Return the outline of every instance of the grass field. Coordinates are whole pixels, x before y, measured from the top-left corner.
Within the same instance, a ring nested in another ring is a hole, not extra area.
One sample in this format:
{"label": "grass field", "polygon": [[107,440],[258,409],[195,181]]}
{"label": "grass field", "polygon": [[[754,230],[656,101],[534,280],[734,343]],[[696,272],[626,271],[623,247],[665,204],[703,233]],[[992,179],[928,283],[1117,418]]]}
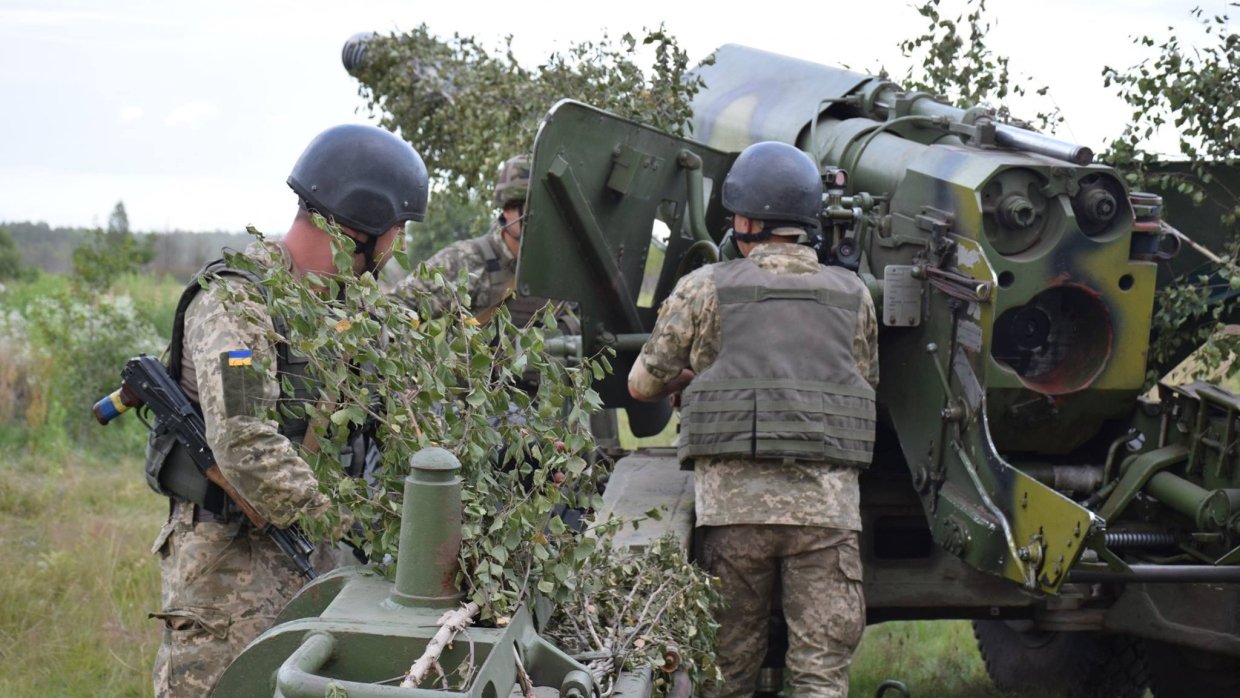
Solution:
{"label": "grass field", "polygon": [[133,457],[112,461],[67,450],[62,453],[17,456],[0,466],[0,666],[0,696],[150,696],[149,668],[160,637],[156,623],[145,616],[158,606],[158,571],[149,549],[166,513],[166,504],[148,490],[141,478],[141,464]]}

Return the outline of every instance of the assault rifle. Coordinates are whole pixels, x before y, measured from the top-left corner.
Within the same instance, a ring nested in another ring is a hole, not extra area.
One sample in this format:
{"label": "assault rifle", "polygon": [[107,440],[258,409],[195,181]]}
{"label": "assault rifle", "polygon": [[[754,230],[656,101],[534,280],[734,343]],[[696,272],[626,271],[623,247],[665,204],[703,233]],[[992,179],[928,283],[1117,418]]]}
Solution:
{"label": "assault rifle", "polygon": [[[154,424],[144,422],[153,432],[171,434],[186,450],[198,470],[244,513],[256,529],[270,537],[292,561],[302,575],[312,580],[318,577],[308,557],[315,548],[296,526],[285,529],[277,528],[263,517],[224,477],[206,440],[205,422],[179,385],[156,358],[143,354],[129,360],[122,371],[122,384],[116,391],[98,401],[92,409],[96,418],[103,426],[131,408],[145,406],[154,417]],[[223,513],[207,507],[212,513]]]}

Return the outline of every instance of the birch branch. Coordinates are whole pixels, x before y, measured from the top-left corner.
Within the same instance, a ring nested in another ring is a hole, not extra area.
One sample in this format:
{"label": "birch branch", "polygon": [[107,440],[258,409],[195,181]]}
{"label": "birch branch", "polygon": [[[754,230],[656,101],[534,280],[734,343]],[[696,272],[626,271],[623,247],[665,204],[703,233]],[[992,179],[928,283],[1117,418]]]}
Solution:
{"label": "birch branch", "polygon": [[513,645],[513,651],[516,667],[517,678],[522,692],[523,698],[534,698],[534,692],[532,682],[525,668],[516,645]]}
{"label": "birch branch", "polygon": [[472,619],[479,611],[478,603],[470,602],[461,608],[451,611],[445,612],[437,622],[440,628],[429,642],[422,656],[413,663],[400,684],[400,688],[416,688],[436,663],[444,650],[458,632],[472,624]]}

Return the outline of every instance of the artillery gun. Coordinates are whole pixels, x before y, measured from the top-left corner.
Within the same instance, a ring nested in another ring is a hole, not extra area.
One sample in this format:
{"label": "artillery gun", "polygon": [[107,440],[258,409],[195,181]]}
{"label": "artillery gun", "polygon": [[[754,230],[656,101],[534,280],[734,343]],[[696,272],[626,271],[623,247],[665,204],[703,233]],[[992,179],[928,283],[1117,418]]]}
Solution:
{"label": "artillery gun", "polygon": [[[537,134],[517,293],[575,302],[582,333],[558,341],[566,355],[614,351],[614,372],[596,385],[607,407],[624,410],[636,436],[658,434],[673,416],[669,405],[632,402],[624,379],[679,275],[719,256],[726,225],[719,188],[736,155],[750,143],[773,139],[797,145],[821,165],[825,183],[820,258],[858,271],[880,308],[879,436],[873,464],[862,477],[862,550],[869,623],[900,619],[971,619],[990,675],[1003,689],[1085,696],[1140,696],[1149,682],[1157,696],[1235,695],[1240,681],[1240,398],[1213,385],[1160,386],[1158,400],[1143,396],[1156,291],[1192,267],[1171,259],[1158,196],[1130,192],[1114,169],[1093,163],[1090,150],[999,122],[987,108],[957,109],[879,78],[731,45],[696,71],[705,86],[694,100],[694,139],[679,138],[569,100],[553,106]],[[323,576],[295,598],[274,628],[254,642],[227,672],[219,689],[228,695],[332,695],[332,683],[351,695],[426,695],[437,691],[374,685],[427,644],[438,611],[455,602],[449,560],[452,508],[438,495],[452,488],[450,471],[436,460],[415,466],[418,535],[404,533],[395,584],[355,567]],[[639,546],[672,530],[692,554],[692,480],[669,447],[621,454],[604,499],[619,514],[662,506],[668,514],[616,543]],[[592,690],[580,663],[539,638],[540,608],[513,617],[511,628],[471,630],[480,670],[462,693],[490,698],[507,693],[515,677],[507,653],[517,652],[537,683],[584,697]],[[649,674],[627,676],[621,694],[649,695]],[[462,664],[466,643],[458,642],[445,664]],[[350,42],[345,62],[360,60],[359,45]],[[764,673],[777,691],[779,666]]]}
{"label": "artillery gun", "polygon": [[[518,284],[519,293],[576,301],[583,331],[576,348],[587,355],[611,349],[616,371],[598,386],[607,406],[624,408],[637,435],[659,432],[670,416],[668,406],[632,402],[624,379],[676,279],[693,265],[714,258],[726,225],[719,187],[738,151],[757,141],[794,143],[821,165],[826,185],[820,258],[858,270],[880,309],[879,437],[873,464],[862,478],[862,549],[869,622],[917,618],[975,618],[975,631],[992,677],[1004,689],[1036,688],[1076,695],[1140,695],[1149,677],[1158,696],[1233,694],[1240,689],[1240,397],[1212,385],[1160,386],[1158,399],[1143,397],[1156,289],[1179,278],[1159,268],[1173,246],[1156,195],[1129,192],[1121,176],[1085,148],[997,121],[986,108],[959,109],[878,78],[729,44],[695,72],[705,85],[694,102],[694,140],[676,138],[576,103],[562,102],[549,113],[538,135]],[[673,452],[642,451],[646,490],[680,488]]]}

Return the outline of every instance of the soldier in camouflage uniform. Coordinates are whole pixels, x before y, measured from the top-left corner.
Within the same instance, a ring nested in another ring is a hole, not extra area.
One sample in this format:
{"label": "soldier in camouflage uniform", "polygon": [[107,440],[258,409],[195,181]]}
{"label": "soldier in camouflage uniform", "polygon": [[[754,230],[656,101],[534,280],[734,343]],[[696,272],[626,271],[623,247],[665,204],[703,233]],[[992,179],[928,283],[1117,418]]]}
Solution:
{"label": "soldier in camouflage uniform", "polygon": [[[299,384],[298,360],[279,339],[283,323],[270,313],[256,275],[227,267],[221,260],[207,265],[188,286],[179,305],[169,355],[169,371],[203,412],[208,442],[226,479],[271,523],[284,529],[303,517],[317,517],[333,506],[294,445],[305,434],[306,424],[284,417],[280,423],[261,417],[278,400],[308,399],[306,394],[283,395],[278,373]],[[164,634],[154,669],[155,696],[205,696],[234,657],[272,623],[283,606],[305,581],[277,546],[231,506],[214,515],[214,508],[181,497],[172,483],[184,475],[188,457],[174,440],[152,436],[147,459],[148,478],[157,490],[171,497],[171,514],[153,546],[161,565],[162,610],[152,616],[164,621]],[[297,273],[335,274],[330,235],[313,224],[312,211],[336,222],[355,241],[354,272],[379,270],[408,220],[422,220],[427,198],[427,172],[418,154],[400,138],[375,127],[348,125],[332,128],[312,140],[287,181],[300,198],[299,210],[286,236],[277,242],[257,242],[244,252],[262,267],[281,265]]]}
{"label": "soldier in camouflage uniform", "polygon": [[628,378],[632,396],[650,401],[681,392],[680,457],[695,467],[695,503],[702,564],[720,579],[725,605],[719,612],[718,662],[726,681],[705,689],[708,696],[750,696],[768,645],[767,627],[775,588],[780,587],[790,640],[786,660],[794,696],[847,696],[849,662],[865,626],[859,548],[859,471],[871,458],[874,435],[873,387],[878,380],[876,315],[872,301],[860,278],[842,268],[820,266],[814,250],[801,244],[808,229],[817,229],[822,192],[818,170],[810,159],[790,145],[769,142],[752,145],[739,156],[723,185],[723,205],[734,213],[734,237],[744,258],[700,268],[682,278],[660,309],[658,320]]}
{"label": "soldier in camouflage uniform", "polygon": [[[511,158],[501,165],[495,185],[494,206],[501,211],[487,233],[479,237],[456,242],[435,253],[425,263],[428,270],[437,270],[447,278],[456,278],[463,274],[467,275],[467,286],[470,299],[469,309],[480,322],[486,322],[511,293],[515,282],[515,270],[520,247],[525,202],[529,187],[530,159],[526,154]],[[420,300],[415,292],[428,293],[430,315],[437,316],[446,312],[450,300],[444,288],[414,271],[393,289],[394,296],[417,310]]]}

